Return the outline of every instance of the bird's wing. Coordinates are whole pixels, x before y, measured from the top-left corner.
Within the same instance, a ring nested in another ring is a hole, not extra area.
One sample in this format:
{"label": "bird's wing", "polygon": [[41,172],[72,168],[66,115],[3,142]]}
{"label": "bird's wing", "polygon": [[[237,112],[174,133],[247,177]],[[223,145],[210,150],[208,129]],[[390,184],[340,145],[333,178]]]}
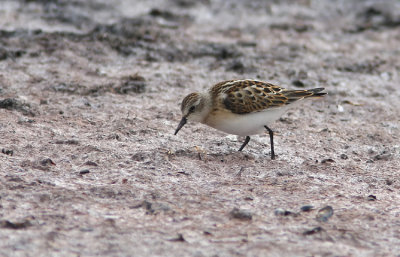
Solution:
{"label": "bird's wing", "polygon": [[243,114],[263,111],[270,108],[278,108],[304,98],[315,96],[315,97],[324,95],[326,93],[318,93],[324,89],[320,88],[307,90],[288,90],[278,86],[265,82],[253,80],[232,80],[221,82],[214,86],[213,90],[220,93],[219,95],[223,98],[223,102],[226,108],[234,113]]}

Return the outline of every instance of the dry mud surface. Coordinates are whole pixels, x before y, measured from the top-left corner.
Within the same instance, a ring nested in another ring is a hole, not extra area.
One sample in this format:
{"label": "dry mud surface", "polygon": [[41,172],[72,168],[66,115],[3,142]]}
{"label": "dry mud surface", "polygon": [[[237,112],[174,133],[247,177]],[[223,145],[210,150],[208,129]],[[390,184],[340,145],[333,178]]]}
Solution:
{"label": "dry mud surface", "polygon": [[[399,122],[400,76],[400,1],[277,1],[169,0],[163,1],[95,0],[1,0],[0,8],[0,256],[321,256],[400,256],[400,127]],[[243,152],[236,152],[243,141],[200,124],[187,124],[176,137],[173,133],[180,119],[179,102],[189,92],[205,90],[215,82],[237,78],[252,78],[269,81],[288,88],[325,87],[329,94],[323,99],[305,102],[299,108],[291,110],[274,124],[277,159],[272,162],[269,157],[269,142],[267,134],[253,137]]]}

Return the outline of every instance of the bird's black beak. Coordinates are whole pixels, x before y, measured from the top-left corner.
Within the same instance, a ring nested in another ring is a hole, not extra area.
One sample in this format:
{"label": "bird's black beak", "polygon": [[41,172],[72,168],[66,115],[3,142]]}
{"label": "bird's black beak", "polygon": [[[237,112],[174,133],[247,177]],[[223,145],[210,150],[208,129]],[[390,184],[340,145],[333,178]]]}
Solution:
{"label": "bird's black beak", "polygon": [[185,125],[187,121],[186,117],[183,117],[180,122],[174,134],[174,135],[178,135],[177,134],[181,128]]}

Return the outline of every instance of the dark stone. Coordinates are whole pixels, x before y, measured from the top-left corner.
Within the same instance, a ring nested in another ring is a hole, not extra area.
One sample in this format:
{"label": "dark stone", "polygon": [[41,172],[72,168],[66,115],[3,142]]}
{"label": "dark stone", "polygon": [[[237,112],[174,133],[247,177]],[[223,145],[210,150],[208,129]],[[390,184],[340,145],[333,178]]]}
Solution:
{"label": "dark stone", "polygon": [[8,220],[3,220],[1,221],[0,222],[0,226],[1,228],[16,229],[22,229],[26,228],[33,225],[31,223],[29,220],[25,220],[20,222],[12,222]]}
{"label": "dark stone", "polygon": [[274,214],[277,216],[298,216],[298,213],[287,210],[285,210],[281,208],[277,208],[276,210],[275,208]]}
{"label": "dark stone", "polygon": [[239,208],[235,208],[229,213],[232,218],[243,220],[252,220],[252,218],[253,214],[245,210],[237,209]]}
{"label": "dark stone", "polygon": [[320,232],[324,230],[323,229],[322,227],[315,227],[309,230],[307,230],[303,232],[303,235],[312,235]]}
{"label": "dark stone", "polygon": [[322,164],[329,163],[334,163],[335,161],[333,159],[329,158],[325,159],[324,158],[321,162]]}
{"label": "dark stone", "polygon": [[132,75],[134,76],[130,76],[124,79],[120,86],[115,88],[116,93],[123,94],[127,94],[131,92],[136,93],[144,93],[147,85],[146,84],[145,80],[142,76],[138,75]]}
{"label": "dark stone", "polygon": [[53,165],[57,165],[49,158],[45,158],[47,159],[44,159],[41,161],[40,162],[41,165],[44,166]]}
{"label": "dark stone", "polygon": [[300,210],[304,212],[308,212],[314,209],[314,206],[310,205],[305,205],[301,207]]}
{"label": "dark stone", "polygon": [[13,150],[8,149],[4,149],[4,147],[1,152],[4,154],[12,156],[13,154]]}
{"label": "dark stone", "polygon": [[300,80],[294,80],[293,82],[292,80],[292,85],[296,86],[297,87],[304,88],[305,86],[305,84]]}
{"label": "dark stone", "polygon": [[318,211],[316,218],[317,221],[320,221],[327,222],[330,217],[332,217],[332,216],[334,212],[332,207],[330,206],[326,206]]}
{"label": "dark stone", "polygon": [[97,166],[99,165],[95,162],[91,161],[87,161],[83,164],[89,166]]}
{"label": "dark stone", "polygon": [[87,174],[91,172],[90,171],[89,169],[86,169],[82,170],[78,173],[81,175]]}
{"label": "dark stone", "polygon": [[12,98],[5,98],[7,99],[0,100],[0,108],[6,109],[9,110],[15,110],[22,113],[23,114],[29,116],[34,116],[36,115],[34,111],[31,110],[31,106],[29,104],[23,103],[16,99]]}

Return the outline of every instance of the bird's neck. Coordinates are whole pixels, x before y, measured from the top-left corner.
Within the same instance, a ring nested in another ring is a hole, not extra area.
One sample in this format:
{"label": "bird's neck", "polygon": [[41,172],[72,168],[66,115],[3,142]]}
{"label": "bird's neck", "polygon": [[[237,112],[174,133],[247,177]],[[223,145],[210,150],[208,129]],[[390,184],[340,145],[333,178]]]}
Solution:
{"label": "bird's neck", "polygon": [[201,123],[204,123],[207,117],[211,111],[212,107],[212,98],[207,94],[209,93],[201,93],[201,99],[200,101],[201,111],[200,113],[202,118]]}

